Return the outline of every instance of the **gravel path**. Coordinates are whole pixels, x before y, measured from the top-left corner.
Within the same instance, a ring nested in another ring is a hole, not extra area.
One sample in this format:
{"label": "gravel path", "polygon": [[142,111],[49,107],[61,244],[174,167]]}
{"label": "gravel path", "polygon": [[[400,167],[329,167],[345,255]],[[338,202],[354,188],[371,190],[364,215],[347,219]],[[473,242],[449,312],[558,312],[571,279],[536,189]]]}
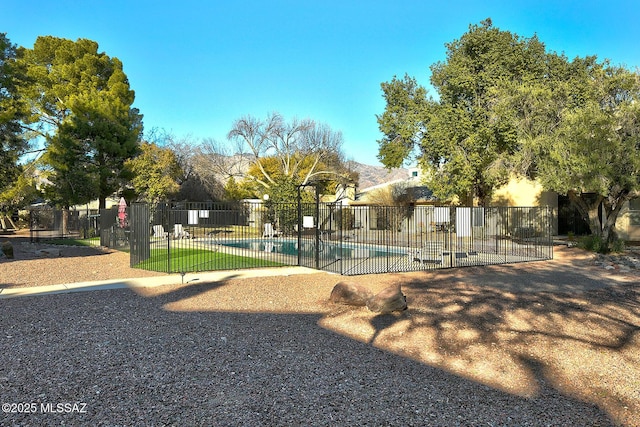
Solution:
{"label": "gravel path", "polygon": [[[56,246],[34,243],[30,243],[28,237],[14,237],[0,236],[0,242],[8,240],[13,244],[15,260],[0,259],[0,287],[11,288],[26,287],[112,279],[161,276],[164,274],[129,267],[129,254],[104,248],[73,246]],[[59,250],[62,256],[51,258],[36,255],[36,250],[51,248]]]}
{"label": "gravel path", "polygon": [[[594,257],[576,249],[561,249],[551,262],[415,273],[342,277],[324,273],[282,277],[266,277],[128,290],[124,289],[0,300],[1,313],[0,395],[10,412],[0,414],[0,425],[90,425],[123,426],[193,425],[248,426],[310,425],[477,426],[640,426],[640,287],[637,270],[621,272],[594,264]],[[72,266],[108,262],[110,268],[95,267],[95,271],[128,273],[128,261],[116,253],[0,262],[0,282],[14,286],[84,281],[87,271],[79,272]],[[402,314],[377,315],[364,309],[330,305],[326,300],[334,284],[341,279],[363,284],[375,291],[401,281],[410,308]]]}

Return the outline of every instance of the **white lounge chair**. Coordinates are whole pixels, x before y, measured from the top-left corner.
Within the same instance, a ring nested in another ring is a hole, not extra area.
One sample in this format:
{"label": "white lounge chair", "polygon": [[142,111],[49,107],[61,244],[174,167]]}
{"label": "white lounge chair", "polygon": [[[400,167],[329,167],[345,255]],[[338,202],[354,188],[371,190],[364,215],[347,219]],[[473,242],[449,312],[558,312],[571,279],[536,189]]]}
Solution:
{"label": "white lounge chair", "polygon": [[188,238],[190,237],[189,233],[185,230],[184,229],[182,224],[174,224],[174,239],[179,239]]}
{"label": "white lounge chair", "polygon": [[163,227],[163,225],[155,225],[152,227],[153,233],[153,237],[166,238],[168,237],[168,232],[165,231]]}

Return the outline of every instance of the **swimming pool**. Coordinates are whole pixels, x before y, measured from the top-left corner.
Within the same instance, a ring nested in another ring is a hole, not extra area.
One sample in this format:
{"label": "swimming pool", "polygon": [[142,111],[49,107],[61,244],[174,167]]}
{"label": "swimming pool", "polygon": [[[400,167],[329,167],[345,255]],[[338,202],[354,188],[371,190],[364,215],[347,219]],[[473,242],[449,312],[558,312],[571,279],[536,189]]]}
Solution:
{"label": "swimming pool", "polygon": [[[406,254],[406,251],[391,251],[378,247],[350,244],[341,246],[331,242],[320,241],[319,250],[320,257],[324,259],[339,259],[399,256]],[[294,256],[298,256],[298,240],[253,240],[239,240],[219,241],[215,244],[231,247],[269,253],[276,253]],[[301,252],[302,256],[313,256],[315,253],[315,240],[304,239],[301,243]]]}

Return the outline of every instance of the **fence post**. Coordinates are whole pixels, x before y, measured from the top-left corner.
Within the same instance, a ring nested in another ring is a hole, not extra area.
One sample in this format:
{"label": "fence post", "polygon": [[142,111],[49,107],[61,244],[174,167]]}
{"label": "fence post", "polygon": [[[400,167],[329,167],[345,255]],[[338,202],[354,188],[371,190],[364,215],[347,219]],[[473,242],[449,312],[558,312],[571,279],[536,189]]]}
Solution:
{"label": "fence post", "polygon": [[449,220],[447,229],[450,263],[449,262],[450,267],[454,267],[454,255],[453,240],[452,231],[455,227],[457,230],[457,225],[455,222],[456,217],[454,215],[456,207],[450,206],[449,211]]}
{"label": "fence post", "polygon": [[315,187],[315,230],[315,268],[319,269],[320,238],[320,214],[319,209],[320,205],[319,196],[319,190],[317,184]]}
{"label": "fence post", "polygon": [[[164,216],[165,222],[167,226],[166,230],[168,234],[167,235],[167,273],[171,273],[171,258],[170,249],[171,244],[170,243],[172,234],[172,230],[169,226],[169,223],[172,218],[172,213],[170,204],[166,202],[165,207]],[[169,221],[166,220],[168,216]]]}
{"label": "fence post", "polygon": [[298,186],[297,191],[297,209],[298,213],[297,224],[297,242],[298,240],[297,249],[297,258],[298,266],[301,266],[301,257],[302,249],[301,245],[302,245],[301,239],[302,233],[302,219],[301,196],[301,186]]}

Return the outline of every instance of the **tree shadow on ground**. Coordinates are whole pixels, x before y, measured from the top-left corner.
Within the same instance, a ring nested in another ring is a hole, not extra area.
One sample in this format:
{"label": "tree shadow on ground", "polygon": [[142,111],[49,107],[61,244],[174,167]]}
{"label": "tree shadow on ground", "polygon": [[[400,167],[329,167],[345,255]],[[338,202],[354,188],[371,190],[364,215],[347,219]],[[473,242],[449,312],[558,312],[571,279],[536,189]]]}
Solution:
{"label": "tree shadow on ground", "polygon": [[[317,320],[322,327],[357,340],[510,394],[532,399],[548,394],[551,389],[566,396],[597,405],[617,420],[626,420],[635,413],[640,413],[640,402],[629,390],[640,390],[640,289],[635,282],[613,278],[593,269],[585,269],[583,261],[573,263],[537,263],[532,265],[477,267],[467,270],[389,275],[390,282],[401,281],[411,309],[401,314],[376,314],[364,309],[333,307]],[[188,299],[176,294],[171,297],[173,303],[164,307],[170,310],[176,309]],[[218,311],[221,306],[233,307],[233,298],[217,303]],[[198,304],[192,302],[184,310],[199,311]],[[367,276],[349,278],[367,284]],[[274,284],[266,281],[265,288]]]}
{"label": "tree shadow on ground", "polygon": [[[532,396],[541,393],[541,380],[565,394],[595,403],[620,419],[631,413],[640,413],[639,399],[628,392],[640,387],[640,288],[632,285],[586,291],[581,295],[570,293],[518,293],[496,288],[435,280],[429,283],[415,282],[405,283],[404,289],[411,301],[410,319],[377,336],[379,345],[490,386],[524,396]],[[495,280],[505,283],[509,278],[498,275]],[[618,388],[627,392],[618,394]]]}
{"label": "tree shadow on ground", "polygon": [[[2,341],[13,351],[0,353],[1,385],[5,401],[26,402],[43,399],[49,402],[81,401],[87,404],[87,414],[5,414],[11,423],[74,423],[97,424],[116,421],[120,424],[170,424],[197,425],[614,425],[605,412],[590,402],[564,394],[556,386],[541,389],[529,397],[487,386],[483,382],[398,353],[397,348],[378,348],[321,325],[327,315],[266,312],[167,311],[167,307],[186,298],[197,298],[206,306],[210,288],[223,289],[236,283],[232,280],[217,283],[188,285],[178,290],[143,296],[126,289],[17,299],[3,301],[3,312],[10,314],[4,323]],[[371,320],[379,329],[381,339],[408,319],[373,315]],[[521,363],[539,379],[547,376],[530,367],[539,362],[535,359]]]}
{"label": "tree shadow on ground", "polygon": [[[60,399],[72,390],[90,390],[96,383],[111,382],[116,385],[101,389],[99,398],[92,395],[92,404],[101,409],[90,421],[101,420],[117,411],[130,410],[124,417],[144,416],[132,402],[160,401],[150,419],[155,423],[189,423],[191,412],[223,424],[252,424],[257,416],[261,424],[489,425],[638,425],[640,410],[636,393],[640,388],[640,290],[637,285],[604,281],[577,265],[537,264],[387,275],[388,284],[401,282],[410,308],[403,314],[380,315],[363,308],[335,307],[319,301],[302,294],[287,293],[288,278],[272,277],[238,280],[234,277],[210,283],[188,283],[180,287],[132,292],[123,290],[2,301],[8,314],[7,335],[24,337],[13,360],[5,354],[0,356],[4,377],[19,384],[7,398],[25,399],[35,392]],[[37,381],[52,360],[60,361],[50,373],[52,387]],[[243,301],[242,287],[251,284],[255,300]],[[55,341],[66,334],[77,336],[77,344]],[[69,378],[68,366],[81,366],[78,377]],[[367,285],[371,278],[360,276],[348,279]],[[17,374],[23,362],[28,361],[24,379]],[[48,349],[44,356],[32,350],[37,346]],[[292,278],[304,286],[306,276]]]}

